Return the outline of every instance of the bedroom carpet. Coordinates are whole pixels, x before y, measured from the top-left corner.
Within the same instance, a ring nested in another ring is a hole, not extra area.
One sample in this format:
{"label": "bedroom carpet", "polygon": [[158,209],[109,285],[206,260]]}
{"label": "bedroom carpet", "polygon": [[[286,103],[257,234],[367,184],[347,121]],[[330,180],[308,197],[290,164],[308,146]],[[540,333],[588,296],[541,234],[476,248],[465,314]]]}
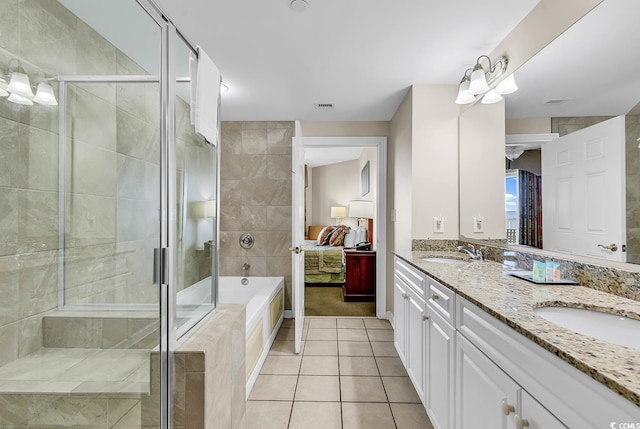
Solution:
{"label": "bedroom carpet", "polygon": [[305,286],[305,315],[310,316],[348,316],[371,317],[375,316],[375,302],[344,302],[342,295],[342,287],[322,286]]}

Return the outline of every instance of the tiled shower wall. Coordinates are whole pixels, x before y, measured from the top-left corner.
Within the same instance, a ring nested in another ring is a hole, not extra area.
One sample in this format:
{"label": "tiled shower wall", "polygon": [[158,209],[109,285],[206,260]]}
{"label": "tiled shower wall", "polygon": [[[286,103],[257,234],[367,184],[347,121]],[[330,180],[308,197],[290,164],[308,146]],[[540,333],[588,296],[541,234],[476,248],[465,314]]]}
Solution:
{"label": "tiled shower wall", "polygon": [[[151,265],[152,248],[157,246],[158,229],[150,219],[158,218],[159,99],[158,84],[70,85],[68,93],[66,180],[66,229],[68,299],[75,303],[106,302],[157,302],[157,289],[151,286],[151,270],[139,269]],[[16,105],[2,98],[0,102],[0,235],[0,345],[0,365],[35,351],[42,346],[42,315],[58,305],[58,148],[58,107]],[[146,73],[92,29],[55,1],[6,0],[0,3],[3,24],[0,30],[0,66],[5,67],[11,58],[19,58],[30,77],[45,72],[48,76],[84,74],[135,74]]]}
{"label": "tiled shower wall", "polygon": [[[285,309],[291,309],[291,256],[288,250],[291,244],[292,214],[291,185],[291,149],[294,122],[222,122],[220,202],[220,275],[227,276],[241,275],[241,267],[245,261],[251,265],[250,276],[285,276]],[[247,231],[255,236],[255,244],[252,249],[244,250],[239,245],[239,236]]]}

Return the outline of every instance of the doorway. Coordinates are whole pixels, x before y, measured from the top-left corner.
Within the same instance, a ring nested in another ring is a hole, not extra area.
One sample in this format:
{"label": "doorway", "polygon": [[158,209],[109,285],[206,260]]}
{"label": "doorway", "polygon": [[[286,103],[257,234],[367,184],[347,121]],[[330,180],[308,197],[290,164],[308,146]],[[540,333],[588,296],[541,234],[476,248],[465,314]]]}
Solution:
{"label": "doorway", "polygon": [[[343,194],[340,200],[327,197],[320,203],[311,200],[311,208],[303,203],[306,190],[299,193],[298,203],[294,197],[294,237],[304,237],[309,232],[308,227],[316,223],[332,225],[338,220],[330,217],[332,207],[345,207],[347,217],[349,202],[361,200],[374,202],[374,214],[370,233],[375,262],[374,276],[375,280],[374,315],[384,319],[386,311],[386,257],[386,137],[349,137],[339,138],[298,137],[294,139],[295,152],[305,153],[309,151],[326,150],[337,154],[353,150],[370,151],[375,159],[375,168],[372,168],[371,159],[368,159],[369,192],[364,193],[361,177],[366,177],[365,161],[366,157],[358,157],[354,160],[342,161],[350,163],[352,169],[356,170],[354,176],[358,178],[355,187],[350,184],[352,198]],[[294,279],[293,291],[294,315],[303,317],[305,284],[303,274],[299,273]],[[304,156],[294,156],[294,171],[303,172]],[[304,188],[304,181],[309,179],[308,174],[294,174],[294,181],[298,181]],[[304,263],[296,264],[294,256],[294,273],[297,269],[304,271]],[[358,219],[340,219],[356,226]],[[294,240],[296,246],[304,245],[303,240]],[[308,211],[300,209],[303,205]],[[342,286],[339,293],[342,295]]]}

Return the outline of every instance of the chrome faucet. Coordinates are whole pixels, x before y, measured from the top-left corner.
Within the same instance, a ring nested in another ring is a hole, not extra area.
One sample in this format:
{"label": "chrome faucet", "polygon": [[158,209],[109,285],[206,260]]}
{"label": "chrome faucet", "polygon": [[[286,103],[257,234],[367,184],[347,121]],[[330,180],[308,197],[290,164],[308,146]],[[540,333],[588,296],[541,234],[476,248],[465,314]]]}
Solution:
{"label": "chrome faucet", "polygon": [[463,252],[467,253],[473,260],[482,261],[483,259],[482,249],[478,248],[479,249],[475,249],[474,245],[470,245],[470,247],[461,246],[457,246],[457,250]]}
{"label": "chrome faucet", "polygon": [[242,277],[246,277],[247,276],[249,271],[251,267],[249,263],[247,262],[245,262],[242,266],[241,268],[242,272]]}

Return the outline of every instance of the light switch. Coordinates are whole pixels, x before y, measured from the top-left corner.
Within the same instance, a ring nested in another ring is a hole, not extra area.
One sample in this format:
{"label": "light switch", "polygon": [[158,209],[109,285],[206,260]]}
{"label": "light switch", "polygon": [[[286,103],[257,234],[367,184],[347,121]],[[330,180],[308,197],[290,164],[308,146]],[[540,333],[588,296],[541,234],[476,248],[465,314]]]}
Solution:
{"label": "light switch", "polygon": [[473,217],[473,232],[476,233],[480,233],[484,232],[484,218],[481,216],[477,216]]}
{"label": "light switch", "polygon": [[440,216],[435,216],[433,219],[433,232],[436,233],[444,233],[444,217]]}

